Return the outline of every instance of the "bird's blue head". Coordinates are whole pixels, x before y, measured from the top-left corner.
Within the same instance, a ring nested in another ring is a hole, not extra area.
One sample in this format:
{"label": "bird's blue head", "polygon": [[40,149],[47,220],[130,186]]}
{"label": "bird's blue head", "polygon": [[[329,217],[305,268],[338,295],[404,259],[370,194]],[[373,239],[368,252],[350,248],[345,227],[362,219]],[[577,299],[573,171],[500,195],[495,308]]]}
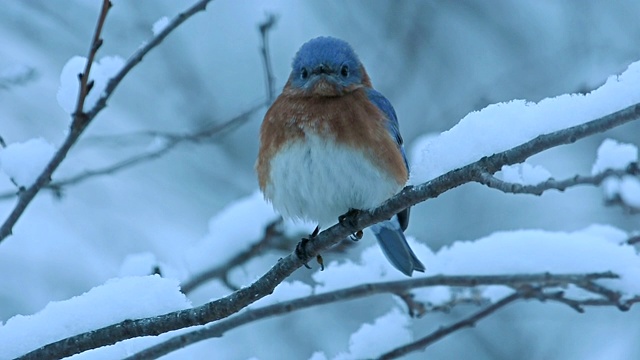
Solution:
{"label": "bird's blue head", "polygon": [[309,96],[317,95],[322,96],[339,96],[364,86],[370,86],[369,78],[352,47],[345,41],[331,37],[319,37],[311,40],[302,45],[293,60],[289,84],[291,90],[300,91]]}

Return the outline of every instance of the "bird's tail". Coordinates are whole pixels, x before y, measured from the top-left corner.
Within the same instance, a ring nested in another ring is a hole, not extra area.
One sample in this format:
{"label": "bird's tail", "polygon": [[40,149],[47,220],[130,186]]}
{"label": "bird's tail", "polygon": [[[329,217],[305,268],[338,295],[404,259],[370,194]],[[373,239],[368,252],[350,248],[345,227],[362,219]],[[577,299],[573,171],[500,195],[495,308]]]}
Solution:
{"label": "bird's tail", "polygon": [[408,244],[396,216],[390,220],[373,225],[371,228],[384,254],[391,264],[407,276],[411,276],[413,271],[425,272],[426,268],[417,257]]}

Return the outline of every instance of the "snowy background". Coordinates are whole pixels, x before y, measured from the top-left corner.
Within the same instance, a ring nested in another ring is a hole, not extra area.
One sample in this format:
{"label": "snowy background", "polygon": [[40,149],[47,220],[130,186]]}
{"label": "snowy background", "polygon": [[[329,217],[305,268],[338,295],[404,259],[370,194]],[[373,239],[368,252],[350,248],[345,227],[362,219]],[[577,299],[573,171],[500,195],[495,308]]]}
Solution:
{"label": "snowy background", "polygon": [[[257,27],[268,12],[280,16],[270,40],[277,90],[285,83],[293,54],[304,41],[319,35],[339,36],[353,44],[376,86],[394,104],[413,163],[422,164],[415,176],[424,181],[452,162],[446,150],[426,141],[466,119],[440,143],[469,149],[477,139],[495,139],[491,145],[513,138],[495,125],[464,130],[465,124],[479,124],[473,117],[507,123],[513,116],[514,128],[533,132],[538,121],[548,127],[563,118],[568,125],[640,101],[632,81],[605,96],[542,101],[525,121],[517,117],[530,105],[513,103],[466,116],[491,104],[518,99],[535,102],[565,94],[591,91],[624,72],[631,63],[640,60],[640,2],[628,0],[616,3],[564,1],[422,2],[256,1],[213,1],[206,12],[193,17],[156,49],[127,77],[53,178],[61,179],[87,169],[100,167],[157,147],[157,139],[139,134],[144,131],[190,132],[224,121],[265,100],[265,90]],[[236,131],[202,144],[186,144],[165,156],[111,176],[98,177],[63,189],[60,198],[45,190],[32,203],[14,229],[14,235],[0,243],[0,320],[7,323],[0,330],[0,358],[37,346],[13,339],[46,323],[48,333],[61,334],[53,324],[87,318],[92,305],[110,315],[65,331],[81,331],[129,317],[149,316],[148,307],[160,313],[201,303],[229,292],[219,282],[194,291],[187,301],[177,291],[177,282],[220,262],[262,235],[261,228],[276,217],[260,199],[253,169],[262,110]],[[492,266],[505,272],[527,272],[533,269],[567,271],[605,270],[615,257],[627,279],[639,278],[634,248],[616,246],[640,226],[639,215],[629,215],[619,207],[604,207],[602,190],[589,186],[535,196],[505,194],[471,183],[414,208],[408,233],[415,239],[414,248],[432,273],[486,273]],[[8,161],[22,142],[39,154],[47,154],[63,140],[71,119],[57,99],[64,67],[75,56],[86,56],[98,11],[97,2],[79,0],[61,7],[57,2],[39,1],[7,2],[0,13],[0,135],[10,148],[0,151],[0,193],[15,191],[15,183],[29,182],[29,171]],[[373,356],[463,317],[472,308],[464,307],[408,322],[401,305],[389,295],[330,305],[250,325],[172,355],[177,359],[206,353],[232,359],[280,359],[285,352],[291,359],[332,357],[371,349],[363,339],[388,341]],[[495,314],[471,330],[464,330],[430,347],[425,353],[434,359],[466,358],[483,359],[626,359],[640,357],[638,308],[624,314],[613,308],[590,308],[582,315],[560,305],[523,302]],[[384,260],[368,234],[355,248],[325,257],[330,264],[323,274],[299,270],[294,278],[308,282],[289,285],[282,298],[397,276],[386,272]],[[154,22],[183,10],[190,1],[138,2],[115,0],[103,33],[105,41],[97,60],[114,55],[125,59],[152,35]],[[640,125],[636,123],[533,157],[529,163],[542,166],[557,178],[590,173],[601,143],[607,138],[639,145]],[[233,272],[231,280],[242,286],[264,272],[283,252],[273,251]],[[83,356],[113,358],[143,348],[146,343],[131,341],[109,353],[97,351]],[[126,277],[148,275],[157,264],[167,279]],[[15,201],[0,200],[0,214],[3,221]],[[598,100],[598,109],[577,115],[571,106],[581,109]],[[542,242],[547,252],[532,258],[530,251]],[[66,303],[48,304],[82,294],[94,288],[89,294]],[[627,281],[623,290],[634,293],[634,281]],[[288,228],[291,233],[308,230],[299,225]],[[346,261],[355,258],[367,272]],[[508,247],[514,237],[524,245]],[[334,282],[341,273],[349,281]],[[41,312],[32,318],[13,317]],[[479,158],[487,150],[477,146]],[[431,300],[438,294],[421,294]]]}

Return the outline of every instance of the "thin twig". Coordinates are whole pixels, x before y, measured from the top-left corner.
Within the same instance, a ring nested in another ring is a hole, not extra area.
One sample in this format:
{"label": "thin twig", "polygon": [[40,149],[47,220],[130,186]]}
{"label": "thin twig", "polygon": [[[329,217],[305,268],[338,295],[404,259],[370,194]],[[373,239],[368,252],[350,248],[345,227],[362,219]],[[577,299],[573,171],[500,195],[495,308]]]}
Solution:
{"label": "thin twig", "polygon": [[275,98],[275,80],[273,73],[269,51],[269,46],[268,37],[269,31],[273,28],[277,21],[277,17],[273,14],[268,14],[266,20],[258,26],[261,36],[261,50],[264,68],[265,78],[266,90],[268,97],[268,104],[271,104]]}
{"label": "thin twig", "polygon": [[393,350],[380,356],[378,359],[382,360],[391,359],[395,359],[414,351],[421,350],[452,333],[466,327],[470,327],[474,326],[476,322],[490,315],[499,309],[523,297],[520,293],[516,292],[494,303],[466,318],[446,327],[442,327],[427,336]]}
{"label": "thin twig", "polygon": [[280,260],[268,271],[250,285],[222,298],[192,309],[174,312],[151,318],[132,320],[122,324],[117,324],[61,340],[47,345],[26,355],[24,359],[34,359],[59,354],[58,356],[66,356],[131,338],[158,334],[190,326],[201,325],[227,317],[237,312],[254,302],[272,293],[275,287],[310,259],[357,231],[390,218],[404,209],[429,199],[434,198],[447,191],[468,182],[478,181],[483,172],[496,173],[503,165],[510,165],[523,162],[530,156],[560,145],[574,142],[582,138],[640,119],[640,103],[587,123],[540,136],[517,147],[498,153],[437,177],[421,185],[405,187],[401,192],[373,210],[360,212],[355,218],[333,226],[320,233],[305,247],[309,259],[300,259],[295,251]]}
{"label": "thin twig", "polygon": [[97,52],[103,43],[103,39],[100,37],[102,30],[108,11],[112,7],[112,3],[108,0],[103,0],[101,11],[94,34],[84,71],[78,75],[80,83],[75,112],[73,114],[72,131],[81,132],[90,120],[86,116],[84,112],[84,106],[85,100],[93,85],[93,81],[89,81],[89,77],[95,56]]}
{"label": "thin twig", "polygon": [[85,71],[82,75],[81,82],[79,100],[73,118],[71,130],[61,146],[40,174],[34,184],[20,192],[18,201],[0,228],[0,243],[12,234],[13,227],[31,202],[43,187],[51,181],[51,176],[66,157],[66,155],[95,116],[105,107],[108,100],[116,88],[131,69],[135,67],[149,51],[158,45],[165,37],[186,20],[196,13],[205,10],[206,6],[211,0],[200,0],[191,7],[171,20],[167,26],[134,54],[114,77],[110,79],[103,93],[91,110],[84,112],[84,98],[90,89],[89,80],[89,71],[96,52],[102,43],[100,35],[107,11],[112,4],[107,0],[103,0],[103,5],[94,36]]}
{"label": "thin twig", "polygon": [[487,172],[481,172],[479,179],[479,183],[506,193],[519,194],[528,194],[539,195],[548,190],[554,189],[560,191],[564,191],[568,188],[580,185],[593,185],[597,186],[601,185],[604,180],[612,176],[621,177],[625,175],[639,175],[637,171],[637,166],[630,166],[625,169],[619,170],[608,169],[596,175],[589,176],[579,175],[563,180],[556,180],[552,178],[535,185],[525,185],[507,182],[500,179]]}

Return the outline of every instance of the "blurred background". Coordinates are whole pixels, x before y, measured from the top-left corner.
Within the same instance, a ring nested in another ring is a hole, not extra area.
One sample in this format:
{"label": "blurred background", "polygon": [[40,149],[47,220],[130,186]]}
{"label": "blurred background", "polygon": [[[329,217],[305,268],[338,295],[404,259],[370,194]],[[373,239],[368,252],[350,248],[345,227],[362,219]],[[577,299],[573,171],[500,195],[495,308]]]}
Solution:
{"label": "blurred background", "polygon": [[[367,68],[374,84],[394,104],[408,149],[421,136],[446,131],[468,113],[497,102],[523,98],[532,102],[566,93],[587,93],[640,59],[640,2],[636,1],[365,1],[216,1],[175,31],[128,75],[53,178],[59,179],[128,158],[154,146],[154,138],[139,134],[146,131],[187,133],[227,121],[267,98],[257,25],[272,13],[279,20],[268,36],[277,92],[287,80],[291,59],[301,44],[318,35],[332,35],[350,42]],[[63,188],[60,198],[45,190],[33,202],[13,230],[15,234],[0,244],[0,320],[38,311],[50,301],[73,297],[117,275],[127,255],[150,251],[161,262],[185,268],[184,250],[206,236],[208,220],[225,205],[257,190],[253,166],[257,152],[257,133],[266,107],[236,129],[208,141],[180,146],[165,156],[109,176],[98,177]],[[0,135],[7,144],[40,137],[58,146],[71,122],[56,100],[60,73],[68,58],[87,55],[100,1],[79,0],[62,2],[29,0],[5,2],[0,10]],[[640,359],[639,309],[624,314],[614,309],[590,309],[583,315],[554,304],[523,303],[498,313],[471,330],[460,332],[409,358],[454,359]],[[470,183],[414,208],[408,233],[436,250],[455,241],[476,239],[499,230],[534,228],[558,231],[574,231],[595,223],[612,224],[626,231],[638,230],[638,215],[633,216],[616,207],[604,207],[599,189],[586,187],[534,196],[508,196]],[[293,359],[307,358],[317,349],[331,356],[347,348],[349,335],[363,323],[385,313],[393,301],[386,296],[310,310],[233,331],[220,340],[196,345],[194,349],[214,349],[226,359],[280,359],[283,352]],[[151,26],[163,16],[172,17],[192,3],[184,0],[134,1],[115,0],[103,31],[104,43],[98,56],[119,55],[125,59],[152,35]],[[598,145],[607,137],[639,144],[640,125],[633,124],[536,156],[530,162],[543,165],[558,178],[589,173]],[[461,317],[470,309],[460,308],[449,314],[430,315],[414,324],[418,336]],[[0,173],[0,194],[16,190],[7,177]],[[0,214],[3,221],[15,201],[0,200]],[[212,296],[200,293],[193,301],[198,304]]]}

